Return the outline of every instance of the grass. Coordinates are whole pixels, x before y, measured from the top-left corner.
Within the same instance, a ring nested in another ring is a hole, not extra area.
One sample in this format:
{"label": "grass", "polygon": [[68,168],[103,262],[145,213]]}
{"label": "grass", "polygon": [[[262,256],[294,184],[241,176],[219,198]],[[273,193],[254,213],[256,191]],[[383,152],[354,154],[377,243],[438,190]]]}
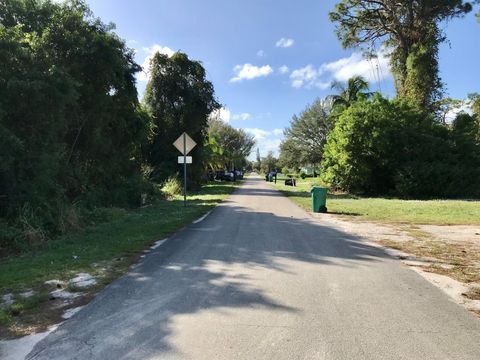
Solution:
{"label": "grass", "polygon": [[[100,281],[101,287],[125,272],[129,265],[138,260],[141,252],[156,241],[169,236],[213,208],[221,201],[234,191],[238,184],[226,183],[217,183],[205,186],[198,192],[189,196],[187,209],[183,207],[183,197],[179,196],[169,200],[162,200],[146,208],[120,212],[108,222],[90,226],[80,231],[51,240],[42,248],[33,253],[7,257],[0,260],[0,296],[10,292],[16,294],[27,289],[33,289],[40,292],[45,281],[55,279],[67,281],[80,272],[84,272],[103,277]],[[0,325],[9,325],[13,317],[38,304],[36,296],[33,300],[21,300],[16,297],[15,304],[0,311]]]}
{"label": "grass", "polygon": [[[365,198],[353,196],[346,194],[335,194],[329,193],[327,201],[328,212],[333,214],[354,216],[356,219],[363,220],[397,223],[450,225],[480,225],[480,201],[444,200],[408,200],[381,198]],[[297,187],[284,186],[282,181],[277,182],[277,188],[283,192],[297,204],[307,210],[311,210],[310,189],[315,183],[312,178],[303,180],[297,179]]]}

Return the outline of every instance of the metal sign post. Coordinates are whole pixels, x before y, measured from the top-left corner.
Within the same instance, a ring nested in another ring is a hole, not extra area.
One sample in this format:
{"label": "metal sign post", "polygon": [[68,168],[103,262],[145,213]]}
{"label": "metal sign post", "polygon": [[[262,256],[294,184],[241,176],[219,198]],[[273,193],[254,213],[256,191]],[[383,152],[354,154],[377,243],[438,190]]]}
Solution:
{"label": "metal sign post", "polygon": [[184,207],[186,207],[187,185],[187,169],[186,152],[187,154],[186,147],[186,134],[184,131],[183,135],[184,151],[183,150],[184,156]]}
{"label": "metal sign post", "polygon": [[173,144],[184,156],[178,158],[178,162],[181,163],[183,162],[184,169],[184,207],[186,207],[187,187],[187,163],[190,164],[192,163],[192,158],[186,155],[196,146],[196,142],[192,139],[184,132]]}

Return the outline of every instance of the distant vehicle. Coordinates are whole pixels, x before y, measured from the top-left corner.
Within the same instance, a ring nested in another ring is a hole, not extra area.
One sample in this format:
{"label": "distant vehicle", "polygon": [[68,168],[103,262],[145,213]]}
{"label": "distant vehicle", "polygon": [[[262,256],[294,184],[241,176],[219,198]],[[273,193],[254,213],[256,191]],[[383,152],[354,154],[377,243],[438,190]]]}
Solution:
{"label": "distant vehicle", "polygon": [[215,180],[220,181],[232,181],[234,180],[234,176],[233,172],[227,172],[223,170],[217,170],[215,176]]}
{"label": "distant vehicle", "polygon": [[242,178],[243,180],[243,172],[239,170],[235,170],[236,178],[237,179],[241,180]]}

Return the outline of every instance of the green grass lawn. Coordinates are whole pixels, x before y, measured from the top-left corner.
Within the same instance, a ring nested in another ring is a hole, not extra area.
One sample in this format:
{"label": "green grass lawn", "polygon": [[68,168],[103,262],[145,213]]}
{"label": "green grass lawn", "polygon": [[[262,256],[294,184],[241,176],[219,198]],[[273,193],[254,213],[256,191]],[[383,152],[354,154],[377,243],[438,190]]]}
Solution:
{"label": "green grass lawn", "polygon": [[[328,213],[350,216],[355,219],[398,223],[451,225],[465,225],[469,224],[476,225],[480,224],[480,201],[442,200],[429,200],[425,201],[415,200],[406,200],[382,198],[365,198],[339,194],[329,194],[327,200]],[[283,181],[277,182],[276,186],[296,203],[306,210],[311,210],[310,187],[315,184],[312,178],[303,180],[298,179],[296,188],[283,185]]]}
{"label": "green grass lawn", "polygon": [[210,185],[204,186],[201,191],[188,197],[188,208],[183,208],[183,197],[178,197],[172,200],[161,200],[152,206],[127,212],[119,211],[115,219],[109,222],[88,227],[81,231],[49,241],[46,246],[32,253],[0,259],[0,295],[10,292],[14,292],[37,287],[45,281],[51,279],[69,280],[78,272],[86,272],[99,275],[105,263],[120,273],[128,267],[133,261],[137,260],[140,253],[155,241],[165,238],[207,212],[231,193],[238,186],[230,183],[217,183]]}

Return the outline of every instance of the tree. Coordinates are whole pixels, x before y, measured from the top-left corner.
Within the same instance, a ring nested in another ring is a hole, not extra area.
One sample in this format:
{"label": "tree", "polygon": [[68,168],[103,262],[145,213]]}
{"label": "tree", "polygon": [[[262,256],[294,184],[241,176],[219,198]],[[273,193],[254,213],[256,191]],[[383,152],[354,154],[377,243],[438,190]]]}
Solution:
{"label": "tree", "polygon": [[240,129],[236,129],[217,118],[209,118],[208,136],[210,140],[212,138],[221,150],[221,154],[219,154],[218,159],[224,169],[231,169],[244,167],[247,163],[247,158],[250,154],[255,143],[253,136]]}
{"label": "tree", "polygon": [[[8,0],[0,2],[0,110],[0,216],[8,220],[9,225],[18,227],[21,232],[25,225],[47,234],[68,230],[68,214],[75,212],[77,207],[88,208],[99,206],[137,206],[146,185],[142,175],[142,150],[150,136],[150,116],[138,105],[135,76],[141,67],[134,62],[134,54],[114,32],[114,26],[104,24],[92,14],[84,1],[74,0],[60,4],[47,1]],[[7,240],[2,239],[4,232],[0,232],[0,248]],[[14,244],[21,243],[21,235],[13,239]]]}
{"label": "tree", "polygon": [[478,196],[479,192],[480,160],[478,149],[472,138],[477,128],[471,116],[464,114],[454,122],[453,131],[448,127],[435,121],[432,116],[425,117],[418,108],[402,100],[389,101],[376,94],[371,100],[367,99],[359,100],[342,113],[328,139],[322,164],[322,179],[332,186],[349,192],[373,195],[392,195],[419,198],[437,197]]}
{"label": "tree", "polygon": [[153,168],[152,178],[160,182],[179,171],[177,160],[178,151],[171,145],[183,132],[187,132],[197,144],[191,154],[195,160],[190,168],[189,175],[190,179],[197,185],[201,179],[202,171],[202,158],[204,140],[207,129],[209,115],[220,106],[216,100],[212,83],[206,79],[206,73],[201,63],[197,61],[190,60],[186,54],[179,52],[170,57],[156,52],[150,63],[150,75],[144,98],[144,104],[152,116],[155,127],[155,134],[148,152],[149,162]]}
{"label": "tree", "polygon": [[262,158],[262,169],[261,167],[262,172],[267,173],[276,169],[277,169],[277,167],[278,159],[274,157],[273,152],[271,151],[269,151],[266,157]]}
{"label": "tree", "polygon": [[261,169],[261,158],[259,149],[257,146],[256,154],[256,158],[255,169],[258,171],[262,170]]}
{"label": "tree", "polygon": [[457,111],[464,105],[464,101],[447,97],[440,100],[435,103],[436,113],[439,122],[445,125],[446,125],[447,121],[447,116],[453,111]]}
{"label": "tree", "polygon": [[139,202],[140,195],[124,191],[126,187],[134,188],[130,182],[140,173],[141,155],[140,148],[148,136],[148,117],[143,116],[138,106],[135,77],[140,68],[133,60],[134,54],[113,31],[115,26],[104,24],[93,16],[85,3],[79,0],[61,4],[39,1],[11,0],[0,5],[0,57],[3,65],[0,69],[0,92],[1,124],[3,140],[16,145],[9,149],[8,167],[0,178],[0,192],[7,200],[7,208],[17,209],[28,202],[42,218],[49,218],[50,227],[54,227],[58,220],[59,204],[82,201],[93,204],[133,204],[135,197]]}
{"label": "tree", "polygon": [[314,167],[322,162],[323,154],[323,150],[329,133],[333,126],[332,121],[327,112],[326,105],[323,100],[317,99],[313,104],[309,106],[298,116],[294,115],[288,128],[284,130],[285,137],[280,146],[280,160],[283,166],[295,168],[305,165],[311,165]]}
{"label": "tree", "polygon": [[438,54],[439,44],[446,41],[446,36],[438,25],[443,21],[462,16],[472,10],[471,3],[460,0],[342,0],[336,6],[334,11],[330,13],[330,19],[337,24],[337,34],[345,48],[366,45],[368,52],[381,47],[391,52],[390,59],[398,96],[409,99],[422,109],[426,111],[431,110],[431,106],[440,96],[442,83],[439,76],[438,61]]}
{"label": "tree", "polygon": [[367,81],[361,76],[356,76],[349,79],[345,85],[337,81],[332,84],[332,89],[339,91],[339,95],[330,95],[333,107],[347,108],[353,104],[358,98],[363,96],[366,97],[371,94],[367,92],[369,89],[369,85]]}

